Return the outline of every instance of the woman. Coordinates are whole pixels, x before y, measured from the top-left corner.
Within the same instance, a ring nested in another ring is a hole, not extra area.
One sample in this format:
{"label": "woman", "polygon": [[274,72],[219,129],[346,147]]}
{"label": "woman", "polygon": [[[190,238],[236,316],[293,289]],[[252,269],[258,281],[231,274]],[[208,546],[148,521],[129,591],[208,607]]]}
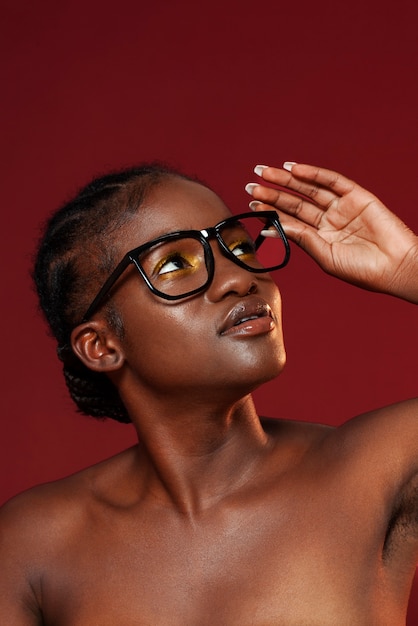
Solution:
{"label": "woman", "polygon": [[41,302],[57,340],[70,393],[84,413],[133,422],[138,434],[138,445],[102,463],[63,480],[31,490],[9,502],[1,511],[0,621],[10,624],[158,624],[403,625],[418,550],[418,403],[411,400],[355,418],[339,428],[258,418],[250,394],[257,386],[281,373],[285,363],[279,292],[268,271],[285,266],[289,253],[277,212],[288,237],[304,248],[326,271],[354,284],[418,302],[418,239],[370,193],[337,173],[310,166],[285,162],[284,169],[256,166],[261,182],[248,185],[254,214],[233,218],[224,203],[208,188],[166,168],[146,166],[94,181],[52,219],[41,246],[35,271]]}

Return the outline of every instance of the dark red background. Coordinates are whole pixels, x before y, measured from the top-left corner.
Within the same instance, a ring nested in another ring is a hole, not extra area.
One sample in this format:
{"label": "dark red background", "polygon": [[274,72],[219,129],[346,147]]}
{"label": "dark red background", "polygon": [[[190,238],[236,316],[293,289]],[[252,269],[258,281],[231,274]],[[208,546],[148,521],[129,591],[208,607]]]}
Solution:
{"label": "dark red background", "polygon": [[[1,253],[2,331],[0,501],[38,482],[55,479],[97,461],[133,443],[131,428],[78,416],[67,396],[53,346],[37,313],[28,273],[39,224],[52,210],[97,172],[143,160],[164,159],[207,180],[236,211],[246,210],[248,198],[243,189],[256,163],[280,164],[285,160],[307,161],[340,170],[375,192],[416,231],[418,227],[417,176],[418,51],[416,29],[418,11],[415,0],[331,2],[226,1],[134,2],[65,1],[11,4],[3,1],[6,18],[0,40],[2,73],[2,238]],[[290,267],[277,276],[284,298],[284,321],[289,359],[286,374],[255,394],[259,408],[265,414],[337,424],[359,412],[416,394],[417,330],[416,309],[408,304],[343,285],[324,275],[296,249]],[[413,595],[409,624],[418,623],[418,604]]]}

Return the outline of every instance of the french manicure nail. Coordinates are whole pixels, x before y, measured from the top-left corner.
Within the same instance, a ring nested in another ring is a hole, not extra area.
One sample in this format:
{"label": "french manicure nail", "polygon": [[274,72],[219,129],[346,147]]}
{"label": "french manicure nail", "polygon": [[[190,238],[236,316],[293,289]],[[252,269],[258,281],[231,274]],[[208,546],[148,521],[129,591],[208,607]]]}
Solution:
{"label": "french manicure nail", "polygon": [[258,208],[257,207],[261,205],[262,203],[262,202],[255,200],[254,200],[249,203],[249,208],[254,211]]}
{"label": "french manicure nail", "polygon": [[258,175],[258,176],[262,176],[263,171],[269,166],[266,165],[256,165],[254,169],[254,173]]}
{"label": "french manicure nail", "polygon": [[245,187],[245,191],[250,195],[252,195],[255,187],[259,186],[258,185],[257,183],[248,183]]}
{"label": "french manicure nail", "polygon": [[291,172],[293,167],[296,163],[297,162],[292,162],[288,161],[283,163],[283,169],[287,170],[287,171]]}
{"label": "french manicure nail", "polygon": [[262,230],[260,234],[264,236],[265,237],[276,238],[280,238],[280,235],[278,231],[271,229],[273,230],[265,229],[267,230]]}

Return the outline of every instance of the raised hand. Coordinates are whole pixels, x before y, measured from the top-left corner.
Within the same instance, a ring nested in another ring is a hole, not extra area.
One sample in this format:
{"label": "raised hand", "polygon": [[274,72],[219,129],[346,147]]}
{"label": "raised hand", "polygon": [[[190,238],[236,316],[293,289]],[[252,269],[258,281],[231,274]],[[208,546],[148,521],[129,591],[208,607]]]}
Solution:
{"label": "raised hand", "polygon": [[282,169],[257,165],[255,172],[266,182],[275,184],[280,188],[272,188],[256,183],[251,183],[245,187],[255,200],[249,204],[254,211],[276,208],[287,236],[310,254],[326,272],[349,282],[371,290],[385,292],[418,303],[418,237],[374,195],[347,178],[336,172],[313,166],[287,162]]}

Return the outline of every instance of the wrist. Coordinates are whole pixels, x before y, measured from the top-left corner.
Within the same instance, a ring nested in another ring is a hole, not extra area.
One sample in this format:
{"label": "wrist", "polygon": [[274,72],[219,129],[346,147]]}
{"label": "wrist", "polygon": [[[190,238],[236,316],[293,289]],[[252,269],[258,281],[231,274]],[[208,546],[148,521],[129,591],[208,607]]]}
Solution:
{"label": "wrist", "polygon": [[418,237],[415,237],[415,245],[410,248],[402,263],[397,270],[390,291],[394,295],[413,303],[418,304]]}

